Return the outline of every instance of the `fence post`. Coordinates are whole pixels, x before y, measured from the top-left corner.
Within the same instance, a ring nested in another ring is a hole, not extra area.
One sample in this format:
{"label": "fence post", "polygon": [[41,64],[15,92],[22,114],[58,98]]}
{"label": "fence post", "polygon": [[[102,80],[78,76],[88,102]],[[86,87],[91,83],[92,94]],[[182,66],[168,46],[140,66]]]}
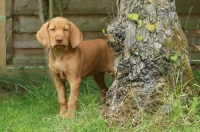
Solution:
{"label": "fence post", "polygon": [[[6,51],[5,36],[5,24],[6,20],[2,20],[1,22],[0,20],[0,30],[1,28],[0,37],[0,73],[5,72],[6,70]],[[0,9],[0,15],[6,16],[5,15],[5,0],[0,0],[0,6],[1,4]]]}

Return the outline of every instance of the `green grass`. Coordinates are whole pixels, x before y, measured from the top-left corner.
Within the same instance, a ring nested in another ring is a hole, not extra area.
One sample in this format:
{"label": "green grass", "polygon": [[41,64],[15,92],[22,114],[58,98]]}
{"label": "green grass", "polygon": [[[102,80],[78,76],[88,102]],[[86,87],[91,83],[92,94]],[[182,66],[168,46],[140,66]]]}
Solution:
{"label": "green grass", "polygon": [[171,109],[169,115],[164,116],[159,113],[152,116],[144,114],[138,119],[141,123],[131,129],[130,125],[134,121],[127,122],[127,125],[123,126],[117,125],[113,126],[109,126],[107,122],[103,118],[100,112],[101,106],[99,102],[99,95],[97,87],[94,83],[91,78],[84,79],[81,86],[81,91],[79,97],[79,107],[76,113],[75,119],[62,119],[56,116],[59,111],[59,106],[57,102],[57,95],[54,86],[51,82],[47,77],[43,75],[37,74],[33,72],[28,74],[25,73],[17,74],[14,76],[4,75],[0,76],[0,84],[2,85],[0,89],[0,132],[133,132],[179,132],[200,132],[199,128],[200,124],[200,102],[197,97],[192,99],[188,105],[182,105],[180,100],[181,96],[168,102],[171,104]]}

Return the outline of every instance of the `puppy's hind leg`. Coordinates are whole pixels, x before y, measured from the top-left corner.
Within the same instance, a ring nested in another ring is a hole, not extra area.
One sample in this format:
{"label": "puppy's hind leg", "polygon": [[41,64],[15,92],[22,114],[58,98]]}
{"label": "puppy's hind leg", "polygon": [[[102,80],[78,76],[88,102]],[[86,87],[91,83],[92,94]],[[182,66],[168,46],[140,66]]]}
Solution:
{"label": "puppy's hind leg", "polygon": [[107,87],[105,82],[104,79],[105,72],[99,72],[101,73],[97,73],[97,74],[93,76],[94,80],[96,83],[100,91],[100,95],[101,101],[105,103],[106,99],[106,92],[108,91],[108,87]]}

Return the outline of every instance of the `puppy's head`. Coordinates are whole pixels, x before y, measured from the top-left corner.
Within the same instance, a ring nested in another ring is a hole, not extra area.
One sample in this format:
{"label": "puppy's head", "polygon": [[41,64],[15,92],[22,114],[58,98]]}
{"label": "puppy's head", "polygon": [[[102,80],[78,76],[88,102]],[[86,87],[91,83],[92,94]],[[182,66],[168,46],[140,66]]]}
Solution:
{"label": "puppy's head", "polygon": [[74,48],[82,41],[83,37],[81,31],[71,22],[64,18],[60,17],[57,17],[45,23],[40,29],[37,33],[36,36],[38,41],[43,45],[48,48],[58,48],[67,47],[69,44],[70,43],[72,48]]}

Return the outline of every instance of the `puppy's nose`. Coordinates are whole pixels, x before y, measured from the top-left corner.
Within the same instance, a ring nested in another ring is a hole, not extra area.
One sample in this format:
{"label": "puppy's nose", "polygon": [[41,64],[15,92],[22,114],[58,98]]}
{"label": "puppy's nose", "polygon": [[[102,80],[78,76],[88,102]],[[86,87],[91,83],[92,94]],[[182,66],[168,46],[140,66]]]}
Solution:
{"label": "puppy's nose", "polygon": [[59,44],[60,43],[62,42],[62,38],[61,37],[57,37],[56,40]]}

